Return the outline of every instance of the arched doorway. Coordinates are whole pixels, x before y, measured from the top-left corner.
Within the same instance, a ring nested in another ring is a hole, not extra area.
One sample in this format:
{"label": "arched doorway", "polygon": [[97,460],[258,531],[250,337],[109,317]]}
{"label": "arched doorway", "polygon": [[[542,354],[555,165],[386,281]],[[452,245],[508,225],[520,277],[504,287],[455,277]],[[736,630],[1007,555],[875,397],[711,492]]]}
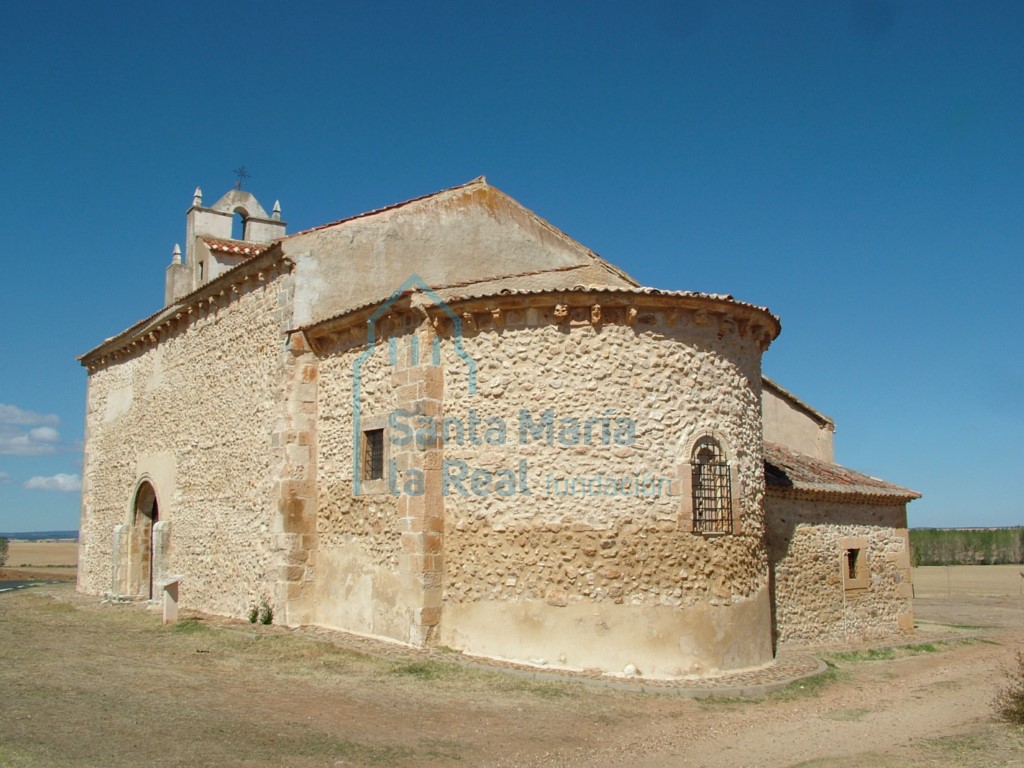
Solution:
{"label": "arched doorway", "polygon": [[150,599],[154,597],[153,582],[154,544],[153,528],[159,518],[158,501],[154,487],[148,481],[144,481],[137,487],[132,513],[130,547],[130,573],[129,594]]}

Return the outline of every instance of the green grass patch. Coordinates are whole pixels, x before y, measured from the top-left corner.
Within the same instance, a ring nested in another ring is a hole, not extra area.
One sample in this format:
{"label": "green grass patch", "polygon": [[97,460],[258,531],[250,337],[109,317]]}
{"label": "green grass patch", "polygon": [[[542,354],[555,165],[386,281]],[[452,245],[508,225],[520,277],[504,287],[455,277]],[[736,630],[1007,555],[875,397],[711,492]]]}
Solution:
{"label": "green grass patch", "polygon": [[208,631],[208,628],[197,619],[187,619],[175,623],[170,626],[171,631],[180,634],[194,634]]}
{"label": "green grass patch", "polygon": [[939,650],[936,643],[924,643],[912,645],[884,648],[870,649],[862,651],[840,652],[827,654],[827,658],[833,662],[852,663],[871,661],[883,661],[935,652]]}
{"label": "green grass patch", "polygon": [[431,681],[440,679],[447,676],[449,672],[446,665],[433,661],[428,660],[424,661],[414,661],[397,664],[391,669],[390,674],[397,676],[408,676],[425,681]]}
{"label": "green grass patch", "polygon": [[824,688],[840,680],[845,679],[846,675],[827,659],[825,661],[827,668],[824,672],[792,683],[779,691],[769,694],[768,699],[775,701],[788,701],[800,698],[818,696]]}
{"label": "green grass patch", "polygon": [[822,716],[827,719],[846,722],[854,722],[862,720],[871,710],[864,708],[843,708],[824,713]]}
{"label": "green grass patch", "polygon": [[12,746],[0,743],[0,765],[4,768],[55,768],[58,764],[42,758],[16,749]]}

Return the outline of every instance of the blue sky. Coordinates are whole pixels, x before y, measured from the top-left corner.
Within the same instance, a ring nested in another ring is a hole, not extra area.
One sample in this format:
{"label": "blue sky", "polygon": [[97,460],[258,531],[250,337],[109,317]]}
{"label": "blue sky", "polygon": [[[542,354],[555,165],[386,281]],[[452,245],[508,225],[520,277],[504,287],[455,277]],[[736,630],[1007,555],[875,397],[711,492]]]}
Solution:
{"label": "blue sky", "polygon": [[6,233],[0,292],[3,362],[0,372],[0,531],[77,528],[86,376],[74,358],[159,307],[172,247],[184,239],[184,214],[197,184],[212,202],[234,183],[232,170],[244,164],[252,175],[246,186],[268,206],[280,199],[290,232],[454,185],[480,175],[650,286],[726,293],[767,306],[782,318],[783,332],[764,358],[765,373],[835,419],[837,461],[924,492],[909,508],[911,525],[1010,525],[1024,522],[1015,479],[1024,465],[1020,301],[1024,236],[1024,4],[838,1],[832,2],[527,3],[18,3],[4,11],[5,43],[0,48],[0,196]]}

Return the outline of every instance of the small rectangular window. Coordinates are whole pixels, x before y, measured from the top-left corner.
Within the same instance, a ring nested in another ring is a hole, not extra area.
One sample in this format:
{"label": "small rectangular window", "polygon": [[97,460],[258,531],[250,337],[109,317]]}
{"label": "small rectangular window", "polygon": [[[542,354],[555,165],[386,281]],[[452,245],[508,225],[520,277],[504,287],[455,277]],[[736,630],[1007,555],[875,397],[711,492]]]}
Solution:
{"label": "small rectangular window", "polygon": [[371,429],[363,432],[363,480],[379,480],[384,478],[384,429]]}
{"label": "small rectangular window", "polygon": [[848,590],[870,589],[870,572],[866,537],[846,537],[840,541],[840,562],[841,574],[844,588]]}
{"label": "small rectangular window", "polygon": [[852,580],[858,578],[858,565],[860,550],[855,548],[846,549],[847,571],[848,579]]}

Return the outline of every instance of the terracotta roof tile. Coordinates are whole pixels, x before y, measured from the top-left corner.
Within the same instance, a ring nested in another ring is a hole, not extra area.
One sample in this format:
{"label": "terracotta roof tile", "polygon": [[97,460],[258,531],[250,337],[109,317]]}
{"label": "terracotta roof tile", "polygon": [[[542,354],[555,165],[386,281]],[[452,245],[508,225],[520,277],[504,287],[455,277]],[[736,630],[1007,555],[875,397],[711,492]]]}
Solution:
{"label": "terracotta roof tile", "polygon": [[236,255],[242,255],[248,257],[254,256],[264,252],[270,247],[271,243],[260,243],[232,240],[226,240],[204,237],[203,241],[211,251]]}
{"label": "terracotta roof tile", "polygon": [[[453,289],[470,286],[475,282],[489,282],[557,272],[565,272],[585,267],[589,265],[573,265],[571,266],[484,279],[477,281],[431,286],[431,290],[443,295],[443,302],[451,304],[494,297],[556,295],[601,293],[627,295],[701,299],[719,301],[764,313],[774,321],[777,327],[781,325],[780,319],[767,308],[738,300],[728,294],[712,294],[689,291],[667,290],[638,286],[576,285],[570,288],[535,288],[526,289],[510,288],[492,289],[478,293],[453,293]],[[395,298],[393,293],[391,296],[376,299],[345,310],[327,318],[310,323],[292,330],[307,330],[332,323]],[[418,287],[405,291],[406,296],[421,292]]]}
{"label": "terracotta roof tile", "polygon": [[855,471],[839,465],[794,452],[784,446],[766,441],[764,445],[765,455],[765,480],[768,491],[799,491],[817,494],[833,494],[847,496],[883,497],[895,500],[900,499],[907,501],[921,497],[921,493]]}

